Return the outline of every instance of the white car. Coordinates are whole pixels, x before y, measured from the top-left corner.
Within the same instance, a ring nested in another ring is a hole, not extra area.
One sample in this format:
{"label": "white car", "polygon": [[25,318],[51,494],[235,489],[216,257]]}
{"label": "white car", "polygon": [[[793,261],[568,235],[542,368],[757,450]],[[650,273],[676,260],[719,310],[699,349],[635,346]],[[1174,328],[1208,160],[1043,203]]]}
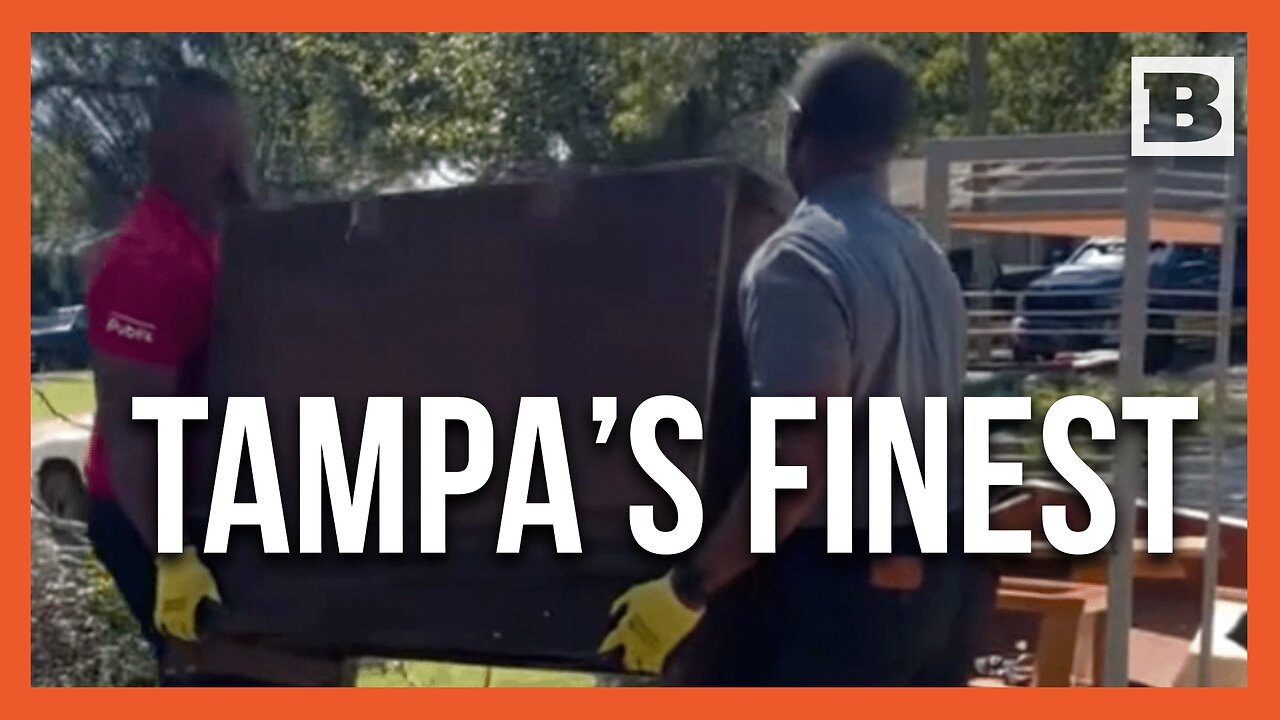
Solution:
{"label": "white car", "polygon": [[33,502],[38,502],[56,517],[80,521],[87,520],[88,501],[84,470],[84,465],[90,438],[89,429],[68,425],[61,428],[41,434],[39,438],[33,438],[31,449],[31,495]]}

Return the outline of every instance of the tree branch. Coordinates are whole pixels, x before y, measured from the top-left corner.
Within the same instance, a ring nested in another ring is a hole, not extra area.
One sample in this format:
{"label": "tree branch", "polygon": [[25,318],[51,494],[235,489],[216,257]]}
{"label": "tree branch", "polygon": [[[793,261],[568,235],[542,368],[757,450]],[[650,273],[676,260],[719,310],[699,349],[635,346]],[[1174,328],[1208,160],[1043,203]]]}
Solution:
{"label": "tree branch", "polygon": [[45,93],[57,89],[69,89],[78,91],[97,92],[115,94],[139,94],[149,92],[153,89],[150,84],[139,82],[130,82],[115,80],[98,80],[78,77],[60,73],[52,73],[31,81],[31,100],[36,100]]}

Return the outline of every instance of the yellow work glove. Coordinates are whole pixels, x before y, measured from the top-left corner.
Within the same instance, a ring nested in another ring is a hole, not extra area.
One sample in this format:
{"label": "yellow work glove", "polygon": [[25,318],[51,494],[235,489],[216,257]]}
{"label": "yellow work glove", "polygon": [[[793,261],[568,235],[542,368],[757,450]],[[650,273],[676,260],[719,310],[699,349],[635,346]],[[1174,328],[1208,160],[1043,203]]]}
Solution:
{"label": "yellow work glove", "polygon": [[660,578],[633,586],[615,600],[611,610],[613,615],[623,612],[616,626],[607,634],[598,650],[601,655],[622,647],[622,665],[627,670],[657,674],[661,672],[668,655],[696,626],[705,611],[701,608],[691,608],[678,597],[672,582],[672,573]]}
{"label": "yellow work glove", "polygon": [[194,547],[187,545],[181,555],[159,556],[156,561],[157,574],[154,625],[161,633],[192,642],[197,641],[195,614],[200,602],[206,599],[216,602],[222,602],[214,577],[200,560]]}

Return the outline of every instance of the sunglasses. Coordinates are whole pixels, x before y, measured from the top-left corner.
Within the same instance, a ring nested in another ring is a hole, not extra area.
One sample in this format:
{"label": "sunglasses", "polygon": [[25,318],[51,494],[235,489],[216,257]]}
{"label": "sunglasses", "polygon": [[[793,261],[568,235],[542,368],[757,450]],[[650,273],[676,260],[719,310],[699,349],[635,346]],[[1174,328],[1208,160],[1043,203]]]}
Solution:
{"label": "sunglasses", "polygon": [[789,93],[783,92],[781,95],[785,111],[784,124],[784,136],[787,147],[792,146],[797,139],[803,115],[802,107],[796,98]]}

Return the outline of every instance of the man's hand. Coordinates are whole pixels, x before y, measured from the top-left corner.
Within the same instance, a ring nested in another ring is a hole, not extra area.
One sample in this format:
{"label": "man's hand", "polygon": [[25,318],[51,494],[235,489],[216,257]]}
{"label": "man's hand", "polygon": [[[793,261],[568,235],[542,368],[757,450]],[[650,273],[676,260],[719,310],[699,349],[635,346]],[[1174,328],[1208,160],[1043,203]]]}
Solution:
{"label": "man's hand", "polygon": [[161,633],[191,642],[198,641],[195,614],[201,601],[206,599],[221,603],[221,598],[214,578],[198,557],[194,547],[187,545],[180,556],[162,556],[157,559],[156,601],[154,615],[154,625]]}
{"label": "man's hand", "polygon": [[613,630],[608,633],[597,651],[603,655],[619,648],[623,649],[622,664],[626,670],[657,674],[661,671],[669,653],[696,627],[705,609],[691,607],[680,599],[673,586],[672,573],[663,577],[633,586],[614,601],[611,614],[623,613]]}

